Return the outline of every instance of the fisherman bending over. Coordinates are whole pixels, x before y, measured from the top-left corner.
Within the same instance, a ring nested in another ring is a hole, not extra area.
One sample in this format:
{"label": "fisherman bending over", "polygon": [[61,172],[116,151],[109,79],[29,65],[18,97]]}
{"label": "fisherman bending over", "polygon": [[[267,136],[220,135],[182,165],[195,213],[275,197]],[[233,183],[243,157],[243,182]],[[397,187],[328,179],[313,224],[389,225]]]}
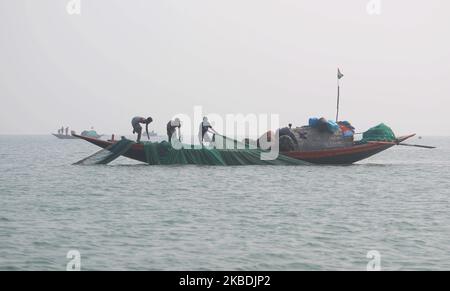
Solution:
{"label": "fisherman bending over", "polygon": [[176,130],[178,127],[178,138],[180,141],[181,137],[180,131],[181,123],[179,118],[175,118],[175,119],[168,122],[167,125],[167,130],[168,140],[170,144],[173,136],[177,137],[176,136]]}
{"label": "fisherman bending over", "polygon": [[207,134],[208,131],[212,131],[213,133],[217,133],[212,127],[210,123],[209,122],[207,117],[204,117],[202,122],[200,123],[199,132],[199,140],[202,146],[203,146],[203,141],[211,142],[211,140],[209,136]]}
{"label": "fisherman bending over", "polygon": [[135,142],[139,143],[141,138],[142,130],[142,128],[140,124],[145,124],[146,126],[146,131],[148,139],[150,139],[148,129],[148,125],[154,120],[150,117],[146,118],[140,117],[134,117],[131,122],[132,124],[133,130],[133,134],[137,133],[138,134],[137,141]]}

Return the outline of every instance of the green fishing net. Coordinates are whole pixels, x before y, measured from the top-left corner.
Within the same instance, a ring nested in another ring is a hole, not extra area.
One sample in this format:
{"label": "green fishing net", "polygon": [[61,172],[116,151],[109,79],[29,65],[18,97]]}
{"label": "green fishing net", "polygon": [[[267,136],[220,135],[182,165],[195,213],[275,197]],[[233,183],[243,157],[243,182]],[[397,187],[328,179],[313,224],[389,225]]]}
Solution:
{"label": "green fishing net", "polygon": [[90,156],[79,161],[73,164],[76,165],[88,165],[103,164],[107,164],[111,162],[129,150],[134,143],[133,141],[127,139],[123,139],[106,148],[99,151]]}
{"label": "green fishing net", "polygon": [[363,133],[363,137],[361,141],[359,141],[363,143],[371,141],[386,141],[391,142],[396,140],[396,137],[394,133],[391,128],[386,125],[382,123],[372,128]]}
{"label": "green fishing net", "polygon": [[165,141],[159,143],[155,142],[144,142],[144,149],[148,165],[172,165],[176,164],[209,165],[219,165],[223,166],[232,165],[303,165],[309,163],[279,154],[277,158],[273,160],[265,160],[261,159],[261,155],[264,151],[222,136],[216,134],[214,144],[202,147],[182,144],[179,149],[172,147],[172,145]]}

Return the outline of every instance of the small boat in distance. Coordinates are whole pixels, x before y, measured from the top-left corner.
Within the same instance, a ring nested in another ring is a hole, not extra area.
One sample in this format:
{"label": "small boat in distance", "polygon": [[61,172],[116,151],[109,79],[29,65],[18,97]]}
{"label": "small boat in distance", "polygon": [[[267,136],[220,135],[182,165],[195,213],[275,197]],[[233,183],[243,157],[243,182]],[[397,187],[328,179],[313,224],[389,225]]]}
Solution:
{"label": "small boat in distance", "polygon": [[[59,139],[78,139],[78,138],[75,131],[71,131],[69,135],[69,127],[64,128],[63,126],[62,128],[58,129],[57,133],[53,133],[51,134]],[[104,135],[98,134],[91,126],[91,130],[84,130],[81,134],[80,136],[98,139],[102,137]]]}
{"label": "small boat in distance", "polygon": [[93,138],[96,138],[97,139],[102,137],[104,135],[98,134],[91,126],[91,130],[86,130],[81,133],[81,136]]}
{"label": "small boat in distance", "polygon": [[51,134],[59,139],[77,139],[79,138],[71,135],[61,134],[57,134],[53,133]]}
{"label": "small boat in distance", "polygon": [[[74,135],[69,134],[69,127],[66,127],[62,126],[62,127],[58,129],[56,134],[54,133],[51,134],[59,139],[77,139],[77,137],[72,136]],[[73,133],[72,131],[71,133]]]}

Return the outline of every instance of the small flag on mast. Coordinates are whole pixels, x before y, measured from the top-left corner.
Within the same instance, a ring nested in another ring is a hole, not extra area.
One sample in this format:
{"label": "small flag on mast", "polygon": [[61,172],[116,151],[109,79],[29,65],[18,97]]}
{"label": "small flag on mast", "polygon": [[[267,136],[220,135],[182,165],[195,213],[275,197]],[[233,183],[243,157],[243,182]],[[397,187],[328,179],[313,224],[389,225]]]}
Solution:
{"label": "small flag on mast", "polygon": [[338,79],[340,79],[344,77],[344,76],[341,72],[339,68],[338,67],[338,71],[337,75]]}

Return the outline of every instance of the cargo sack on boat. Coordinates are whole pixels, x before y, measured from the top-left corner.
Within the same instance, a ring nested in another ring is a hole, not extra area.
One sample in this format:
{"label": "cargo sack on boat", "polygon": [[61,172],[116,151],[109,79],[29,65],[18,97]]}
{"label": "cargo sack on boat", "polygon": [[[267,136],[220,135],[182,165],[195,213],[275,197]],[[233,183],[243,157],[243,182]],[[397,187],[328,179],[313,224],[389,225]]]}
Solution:
{"label": "cargo sack on boat", "polygon": [[232,165],[303,165],[308,163],[279,154],[278,158],[274,160],[261,160],[261,153],[265,152],[256,148],[249,148],[249,146],[216,134],[214,147],[205,147],[189,145],[183,145],[181,149],[174,149],[172,145],[165,141],[159,143],[155,142],[145,142],[144,147],[147,163],[151,165],[181,165],[185,164],[200,165],[219,165],[223,166]]}
{"label": "cargo sack on boat", "polygon": [[339,128],[340,126],[340,131],[341,131],[344,138],[353,138],[355,132],[355,128],[347,121],[340,121],[339,123],[338,121]]}
{"label": "cargo sack on boat", "polygon": [[394,133],[391,128],[382,123],[372,128],[363,133],[363,137],[361,141],[359,142],[365,143],[371,141],[384,141],[391,142],[396,140],[395,134]]}
{"label": "cargo sack on boat", "polygon": [[73,164],[76,165],[88,165],[103,164],[107,164],[111,162],[116,159],[123,154],[128,151],[134,142],[130,140],[123,138],[123,139],[111,145],[106,148],[101,150],[90,156]]}
{"label": "cargo sack on boat", "polygon": [[335,122],[331,120],[326,120],[326,119],[322,117],[323,118],[310,118],[309,121],[309,126],[313,128],[319,129],[321,131],[327,131],[331,133],[334,133],[338,131],[339,129],[339,125]]}

